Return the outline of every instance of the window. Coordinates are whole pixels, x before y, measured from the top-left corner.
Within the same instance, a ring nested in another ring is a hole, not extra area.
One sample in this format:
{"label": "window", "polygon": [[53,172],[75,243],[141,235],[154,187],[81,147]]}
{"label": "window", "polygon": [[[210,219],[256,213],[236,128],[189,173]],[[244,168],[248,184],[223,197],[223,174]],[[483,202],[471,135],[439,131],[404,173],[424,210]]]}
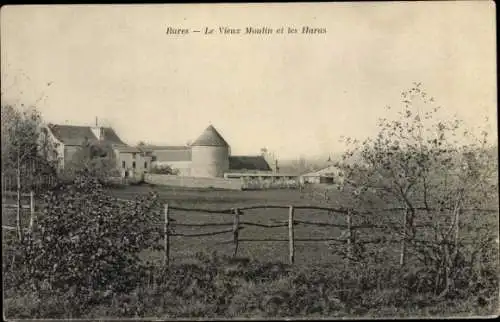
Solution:
{"label": "window", "polygon": [[124,168],[125,170],[126,166],[126,162],[124,161],[122,161],[122,168]]}
{"label": "window", "polygon": [[135,159],[136,159],[136,153],[132,153],[132,158]]}
{"label": "window", "polygon": [[147,161],[145,161],[144,164],[144,168],[147,169]]}
{"label": "window", "polygon": [[136,169],[136,163],[134,160],[132,163],[132,168],[135,169]]}

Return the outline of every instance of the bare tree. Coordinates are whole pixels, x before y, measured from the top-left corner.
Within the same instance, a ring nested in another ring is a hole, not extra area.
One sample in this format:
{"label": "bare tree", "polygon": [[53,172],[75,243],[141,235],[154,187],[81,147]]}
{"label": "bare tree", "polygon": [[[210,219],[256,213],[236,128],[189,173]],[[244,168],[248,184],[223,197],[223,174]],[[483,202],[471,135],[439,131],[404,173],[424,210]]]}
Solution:
{"label": "bare tree", "polygon": [[1,106],[1,142],[2,164],[2,175],[5,177],[16,177],[17,203],[17,229],[19,238],[22,238],[22,233],[20,221],[21,201],[21,195],[24,188],[25,191],[29,184],[33,183],[35,177],[48,172],[53,174],[54,168],[54,163],[49,161],[48,157],[52,152],[53,146],[45,140],[43,133],[42,119],[40,114],[37,109],[33,107],[27,108],[17,108],[11,105]]}
{"label": "bare tree", "polygon": [[[389,205],[402,210],[403,229],[392,231],[402,237],[400,265],[405,265],[406,259],[407,247],[411,246],[422,261],[427,263],[432,262],[438,272],[438,278],[444,284],[442,294],[448,292],[451,282],[451,273],[460,257],[460,217],[464,209],[494,204],[497,202],[498,185],[496,172],[498,159],[489,154],[488,133],[483,131],[481,138],[477,138],[464,128],[463,122],[457,119],[439,120],[437,113],[440,108],[434,106],[434,99],[428,96],[418,83],[413,88],[402,93],[403,106],[398,119],[392,120],[384,118],[379,120],[379,132],[377,136],[361,142],[349,138],[345,139],[351,147],[338,164],[345,174],[346,180],[359,204],[372,206]],[[432,244],[417,244],[416,233],[417,221],[431,222],[434,230]],[[386,214],[381,214],[389,227],[399,227],[399,223]],[[417,108],[417,102],[425,106],[424,112]],[[348,162],[352,158],[356,158],[356,162]]]}

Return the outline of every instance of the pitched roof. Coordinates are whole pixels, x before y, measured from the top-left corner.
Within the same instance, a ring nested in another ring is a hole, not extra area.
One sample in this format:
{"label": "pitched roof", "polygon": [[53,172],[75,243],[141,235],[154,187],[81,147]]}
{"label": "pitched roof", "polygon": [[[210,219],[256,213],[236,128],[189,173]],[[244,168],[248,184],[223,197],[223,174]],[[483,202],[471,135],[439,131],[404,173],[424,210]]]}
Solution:
{"label": "pitched roof", "polygon": [[156,161],[165,162],[186,161],[191,161],[191,147],[170,146],[172,147],[165,146],[161,146],[163,147],[152,149],[152,154],[156,157]]}
{"label": "pitched roof", "polygon": [[272,171],[269,165],[263,156],[229,156],[229,170],[249,170],[268,171]]}
{"label": "pitched roof", "polygon": [[176,146],[158,145],[143,145],[139,146],[139,148],[144,150],[151,151],[161,151],[165,150],[169,151],[174,150],[182,150],[191,149],[187,146]]}
{"label": "pitched roof", "polygon": [[205,130],[192,144],[191,146],[212,146],[225,147],[229,147],[229,145],[228,144],[215,128],[211,125],[205,129]]}
{"label": "pitched roof", "polygon": [[112,144],[117,145],[126,145],[118,136],[115,131],[112,128],[106,127],[101,128],[103,129],[104,140]]}
{"label": "pitched roof", "polygon": [[[59,125],[55,124],[49,124],[48,126],[51,131],[57,139],[67,145],[74,145],[78,146],[82,145],[86,138],[90,142],[97,142],[98,140],[92,131],[90,126]],[[126,145],[117,135],[112,128],[102,127],[103,135],[103,141],[110,144],[115,145]]]}
{"label": "pitched roof", "polygon": [[113,147],[120,152],[125,153],[138,153],[142,152],[139,148],[130,146],[126,146],[116,145]]}
{"label": "pitched roof", "polygon": [[328,166],[323,168],[315,171],[302,174],[302,176],[309,176],[313,177],[318,176],[333,176],[337,175],[340,171],[340,169],[334,165],[330,165]]}

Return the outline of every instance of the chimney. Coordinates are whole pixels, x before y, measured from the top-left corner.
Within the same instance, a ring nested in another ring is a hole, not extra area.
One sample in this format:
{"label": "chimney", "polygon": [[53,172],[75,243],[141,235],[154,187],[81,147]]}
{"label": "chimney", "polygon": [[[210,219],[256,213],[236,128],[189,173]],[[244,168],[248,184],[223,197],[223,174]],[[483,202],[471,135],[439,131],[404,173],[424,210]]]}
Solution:
{"label": "chimney", "polygon": [[104,130],[103,128],[99,126],[98,122],[98,118],[96,115],[95,122],[96,122],[95,126],[91,128],[92,131],[95,136],[98,140],[102,140],[104,136]]}

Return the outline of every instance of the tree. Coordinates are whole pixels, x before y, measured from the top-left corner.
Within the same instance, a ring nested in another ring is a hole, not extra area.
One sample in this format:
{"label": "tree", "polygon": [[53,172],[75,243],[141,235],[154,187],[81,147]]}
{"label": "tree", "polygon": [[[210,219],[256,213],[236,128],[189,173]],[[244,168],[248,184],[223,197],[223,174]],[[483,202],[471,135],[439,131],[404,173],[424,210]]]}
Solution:
{"label": "tree", "polygon": [[71,184],[63,184],[46,192],[43,196],[45,207],[38,221],[36,231],[28,233],[22,241],[15,241],[10,247],[17,254],[17,259],[12,269],[8,273],[9,287],[20,293],[31,291],[41,299],[46,293],[68,297],[78,311],[88,309],[89,304],[111,298],[113,294],[129,291],[135,287],[148,267],[139,256],[140,251],[150,248],[160,250],[159,240],[163,237],[156,224],[160,214],[161,208],[156,194],[139,197],[135,200],[122,201],[110,196],[94,176],[86,170],[81,170]]}
{"label": "tree", "polygon": [[53,147],[43,133],[43,128],[41,115],[35,107],[25,108],[22,105],[21,108],[10,105],[1,106],[1,142],[2,164],[2,174],[3,184],[9,179],[15,178],[16,182],[17,198],[17,227],[19,238],[22,238],[20,223],[21,193],[33,189],[33,182],[40,182],[39,178],[47,175],[51,176],[55,176],[55,163],[50,161],[49,155],[53,153]]}
{"label": "tree", "polygon": [[2,171],[5,173],[11,172],[18,168],[18,164],[25,172],[34,174],[50,172],[54,169],[54,162],[50,162],[50,156],[53,152],[54,148],[44,134],[44,129],[41,115],[37,109],[33,107],[27,108],[19,108],[9,105],[4,105],[1,110],[1,135]]}
{"label": "tree", "polygon": [[[403,106],[398,119],[394,120],[383,118],[379,120],[379,134],[374,138],[369,138],[362,142],[349,138],[345,141],[351,146],[337,165],[343,170],[347,184],[352,192],[358,206],[373,208],[385,206],[402,209],[403,229],[399,230],[399,218],[392,218],[388,212],[372,216],[366,220],[383,220],[394,233],[402,236],[400,265],[406,264],[407,247],[411,246],[422,262],[435,267],[436,281],[441,287],[443,295],[447,293],[452,282],[452,273],[462,265],[463,256],[459,231],[461,221],[460,216],[465,209],[497,204],[498,184],[496,172],[498,159],[488,152],[488,133],[484,131],[479,139],[466,129],[460,120],[449,118],[445,121],[439,119],[438,112],[440,108],[434,106],[434,99],[428,96],[419,83],[401,94]],[[429,237],[433,243],[427,244],[417,243],[417,224],[423,222],[431,223],[434,231]],[[423,113],[418,107],[420,103],[426,108]]]}
{"label": "tree", "polygon": [[86,138],[85,138],[80,148],[72,157],[65,168],[65,175],[72,179],[80,172],[86,171],[88,174],[100,179],[101,181],[113,177],[119,176],[118,166],[116,156],[112,146],[106,143],[98,141],[90,141]]}

